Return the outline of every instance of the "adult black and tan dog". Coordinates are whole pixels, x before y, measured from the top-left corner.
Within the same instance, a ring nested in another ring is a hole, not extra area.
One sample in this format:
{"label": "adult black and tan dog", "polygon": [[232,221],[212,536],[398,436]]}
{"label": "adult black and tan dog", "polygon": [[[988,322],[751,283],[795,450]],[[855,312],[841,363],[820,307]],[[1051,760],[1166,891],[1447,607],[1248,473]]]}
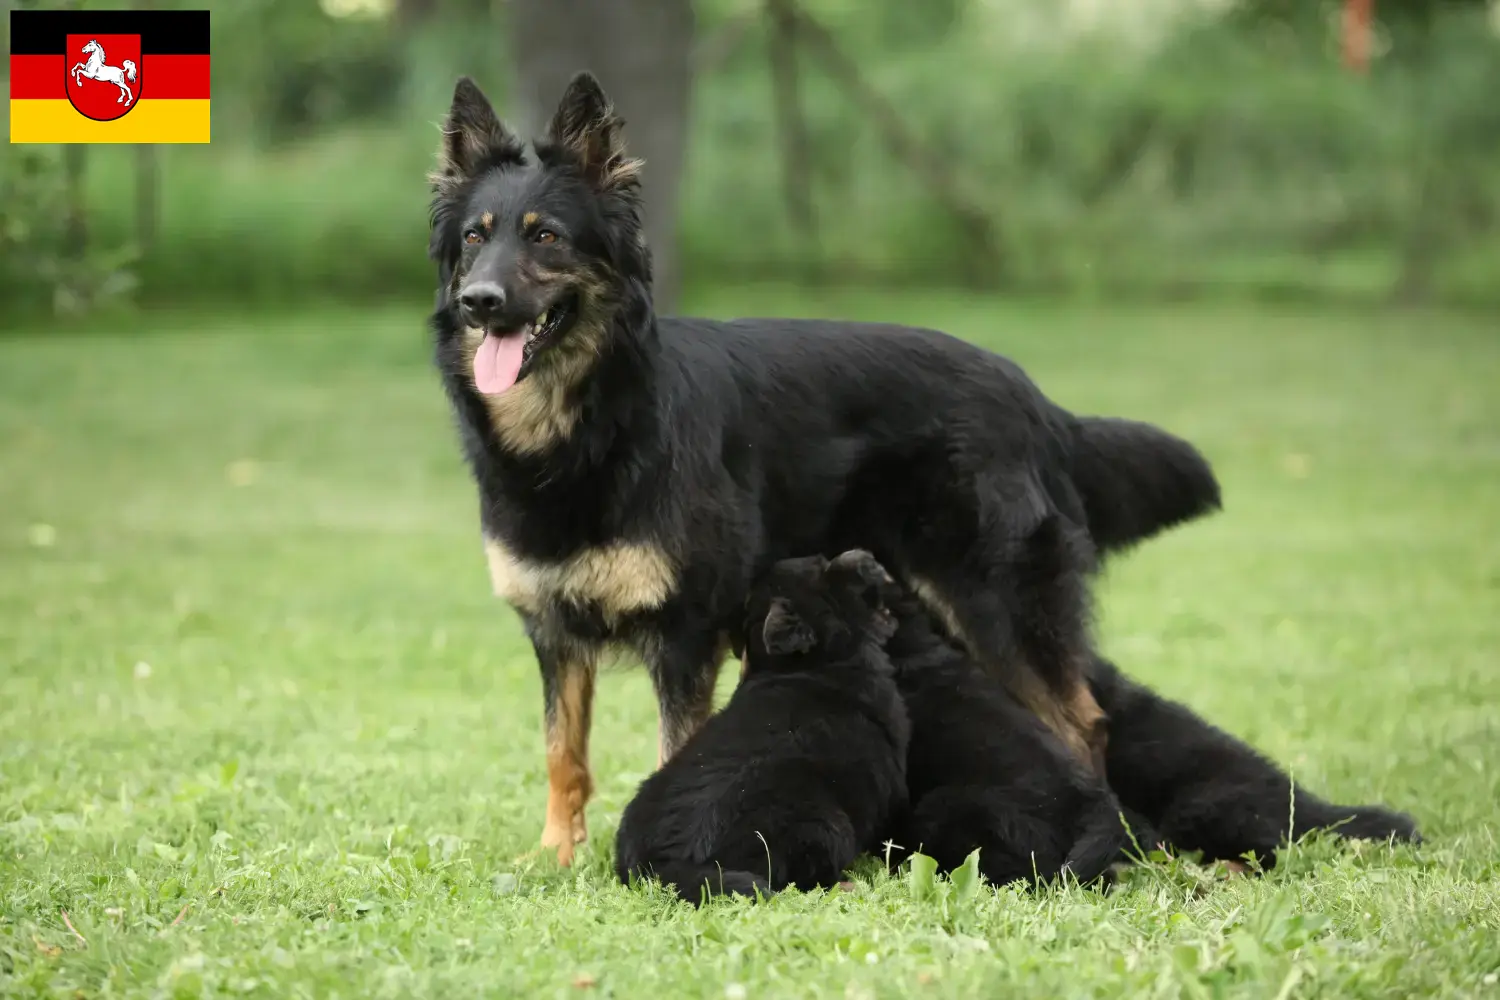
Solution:
{"label": "adult black and tan dog", "polygon": [[783,560],[756,587],[748,603],[745,628],[749,640],[745,676],[725,708],[708,720],[660,770],[645,780],[621,817],[616,846],[616,871],[622,881],[649,875],[673,886],[681,898],[697,903],[706,887],[710,894],[773,892],[794,884],[805,890],[838,882],[844,869],[873,844],[906,800],[907,715],[882,646],[896,626],[882,600],[890,576],[868,553],[856,550],[828,560],[820,556]]}
{"label": "adult black and tan dog", "polygon": [[[706,718],[727,632],[737,624],[752,581],[780,558],[865,548],[922,597],[1024,704],[1101,769],[1099,712],[1083,676],[1092,654],[1087,635],[1086,578],[1097,554],[1218,506],[1218,485],[1204,460],[1187,443],[1141,423],[1076,418],[1050,402],[1014,363],[940,332],[887,325],[763,319],[726,322],[656,317],[652,309],[650,256],[641,232],[637,162],[626,155],[620,122],[594,78],[581,73],[569,86],[544,137],[528,152],[467,77],[457,84],[434,174],[430,254],[437,261],[436,357],[480,496],[479,515],[494,590],[518,609],[538,657],[545,691],[549,796],[542,840],[565,864],[586,834],[584,808],[592,790],[587,751],[595,667],[603,651],[619,647],[643,656],[660,703],[660,759],[668,758]],[[1016,572],[1017,553],[1040,544],[1056,547],[1058,573],[1042,578]]]}

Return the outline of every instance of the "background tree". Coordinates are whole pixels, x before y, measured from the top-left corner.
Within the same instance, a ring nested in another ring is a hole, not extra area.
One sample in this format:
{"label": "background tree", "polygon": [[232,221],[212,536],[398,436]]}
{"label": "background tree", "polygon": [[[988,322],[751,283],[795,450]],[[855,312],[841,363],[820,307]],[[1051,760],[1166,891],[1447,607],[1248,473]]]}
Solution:
{"label": "background tree", "polygon": [[653,254],[655,307],[664,313],[675,310],[682,283],[678,249],[679,191],[684,168],[694,32],[692,0],[515,0],[509,5],[511,45],[515,74],[513,95],[523,124],[534,133],[545,127],[568,80],[581,68],[594,72],[626,122],[627,141],[632,152],[646,161],[643,182],[646,234]]}

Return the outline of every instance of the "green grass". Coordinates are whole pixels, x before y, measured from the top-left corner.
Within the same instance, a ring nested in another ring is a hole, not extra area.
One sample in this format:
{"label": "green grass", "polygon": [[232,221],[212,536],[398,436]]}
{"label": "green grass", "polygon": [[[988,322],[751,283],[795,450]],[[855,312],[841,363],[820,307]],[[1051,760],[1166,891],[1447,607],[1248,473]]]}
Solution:
{"label": "green grass", "polygon": [[906,996],[1497,996],[1500,967],[1500,671],[1500,345],[1489,323],[1438,314],[1364,315],[1208,309],[1107,312],[937,297],[809,299],[763,289],[696,304],[716,314],[819,312],[928,321],[1007,351],[1068,407],[1154,419],[1200,443],[1223,474],[1227,511],[1153,542],[1115,565],[1101,585],[1101,642],[1127,669],[1271,753],[1311,786],[1343,801],[1383,801],[1415,812],[1430,840],[1416,850],[1301,844],[1269,878],[1219,882],[1182,863],[1139,870],[1117,893],[989,891],[962,902],[914,898],[905,876],[866,862],[855,890],[693,909],[612,883],[610,840],[621,809],[654,760],[654,709],[643,673],[624,671],[602,680],[595,726],[593,836],[572,872],[533,857],[544,797],[538,678],[513,614],[489,597],[469,487],[427,357],[419,309],[222,318],[205,314],[146,317],[116,334],[49,332],[0,341],[0,996]]}

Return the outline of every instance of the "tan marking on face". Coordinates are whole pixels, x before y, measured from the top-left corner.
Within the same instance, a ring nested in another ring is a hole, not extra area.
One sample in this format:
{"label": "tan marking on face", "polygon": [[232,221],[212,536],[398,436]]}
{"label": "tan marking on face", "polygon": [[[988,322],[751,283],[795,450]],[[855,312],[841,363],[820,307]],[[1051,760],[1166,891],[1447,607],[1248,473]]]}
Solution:
{"label": "tan marking on face", "polygon": [[[504,393],[483,397],[495,432],[502,446],[517,455],[537,454],[570,437],[579,417],[578,407],[572,400],[572,391],[589,373],[601,354],[610,318],[601,283],[590,281],[576,283],[586,310],[560,340],[546,348],[536,369]],[[483,331],[472,328],[464,330],[464,350],[472,374],[473,357],[484,337]]]}
{"label": "tan marking on face", "polygon": [[528,227],[535,225],[539,220],[540,216],[537,212],[529,211],[524,214],[522,220],[523,226]]}
{"label": "tan marking on face", "polygon": [[487,234],[493,232],[494,222],[494,213],[486,211],[481,216],[481,224]]}
{"label": "tan marking on face", "polygon": [[614,623],[626,614],[660,607],[677,589],[676,565],[661,548],[649,544],[617,542],[581,550],[560,563],[540,563],[518,557],[497,540],[485,539],[485,549],[494,593],[524,611],[539,613],[546,605],[560,600],[597,605],[608,622]]}
{"label": "tan marking on face", "polygon": [[586,806],[593,790],[588,754],[596,666],[592,659],[583,657],[559,663],[558,690],[546,731],[546,754],[549,786],[542,845],[556,850],[559,864],[571,865],[576,844],[587,841]]}
{"label": "tan marking on face", "polygon": [[520,264],[519,266],[526,278],[538,284],[551,284],[563,282],[569,277],[567,272],[542,267],[533,261],[528,261]]}

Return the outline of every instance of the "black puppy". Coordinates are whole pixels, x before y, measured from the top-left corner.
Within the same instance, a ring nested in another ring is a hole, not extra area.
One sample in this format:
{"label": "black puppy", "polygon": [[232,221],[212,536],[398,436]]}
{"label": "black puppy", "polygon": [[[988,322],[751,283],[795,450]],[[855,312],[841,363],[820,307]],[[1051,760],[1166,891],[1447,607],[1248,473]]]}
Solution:
{"label": "black puppy", "polygon": [[[1107,780],[1132,819],[1154,829],[1163,845],[1183,851],[1202,851],[1204,860],[1237,860],[1251,854],[1263,868],[1274,864],[1276,847],[1313,830],[1328,829],[1342,837],[1378,840],[1421,841],[1413,818],[1381,806],[1343,806],[1330,803],[1293,784],[1287,774],[1249,746],[1208,723],[1186,708],[1129,679],[1112,663],[1099,657],[1090,670],[1089,683],[1109,722],[1105,757]],[[1142,846],[1149,846],[1146,838],[1138,833]]]}
{"label": "black puppy", "polygon": [[904,802],[908,723],[882,644],[895,627],[880,597],[889,577],[872,555],[855,549],[830,561],[820,556],[780,561],[754,590],[747,606],[745,676],[724,710],[712,717],[660,771],[646,780],[622,816],[616,844],[616,870],[622,881],[650,874],[673,886],[682,899],[698,904],[703,892],[744,894],[829,884],[877,837]]}
{"label": "black puppy", "polygon": [[[916,849],[936,860],[942,870],[952,870],[978,847],[980,870],[991,883],[1004,884],[1018,880],[1045,881],[1066,871],[1083,883],[1092,882],[1125,857],[1132,841],[1121,821],[1121,807],[1105,784],[1070,753],[1058,738],[953,640],[939,631],[918,600],[890,584],[884,594],[898,627],[886,646],[910,718],[911,736],[907,759],[909,809],[892,827],[892,838],[903,855]],[[1149,830],[1133,830],[1140,843],[1151,843],[1154,835]]]}

